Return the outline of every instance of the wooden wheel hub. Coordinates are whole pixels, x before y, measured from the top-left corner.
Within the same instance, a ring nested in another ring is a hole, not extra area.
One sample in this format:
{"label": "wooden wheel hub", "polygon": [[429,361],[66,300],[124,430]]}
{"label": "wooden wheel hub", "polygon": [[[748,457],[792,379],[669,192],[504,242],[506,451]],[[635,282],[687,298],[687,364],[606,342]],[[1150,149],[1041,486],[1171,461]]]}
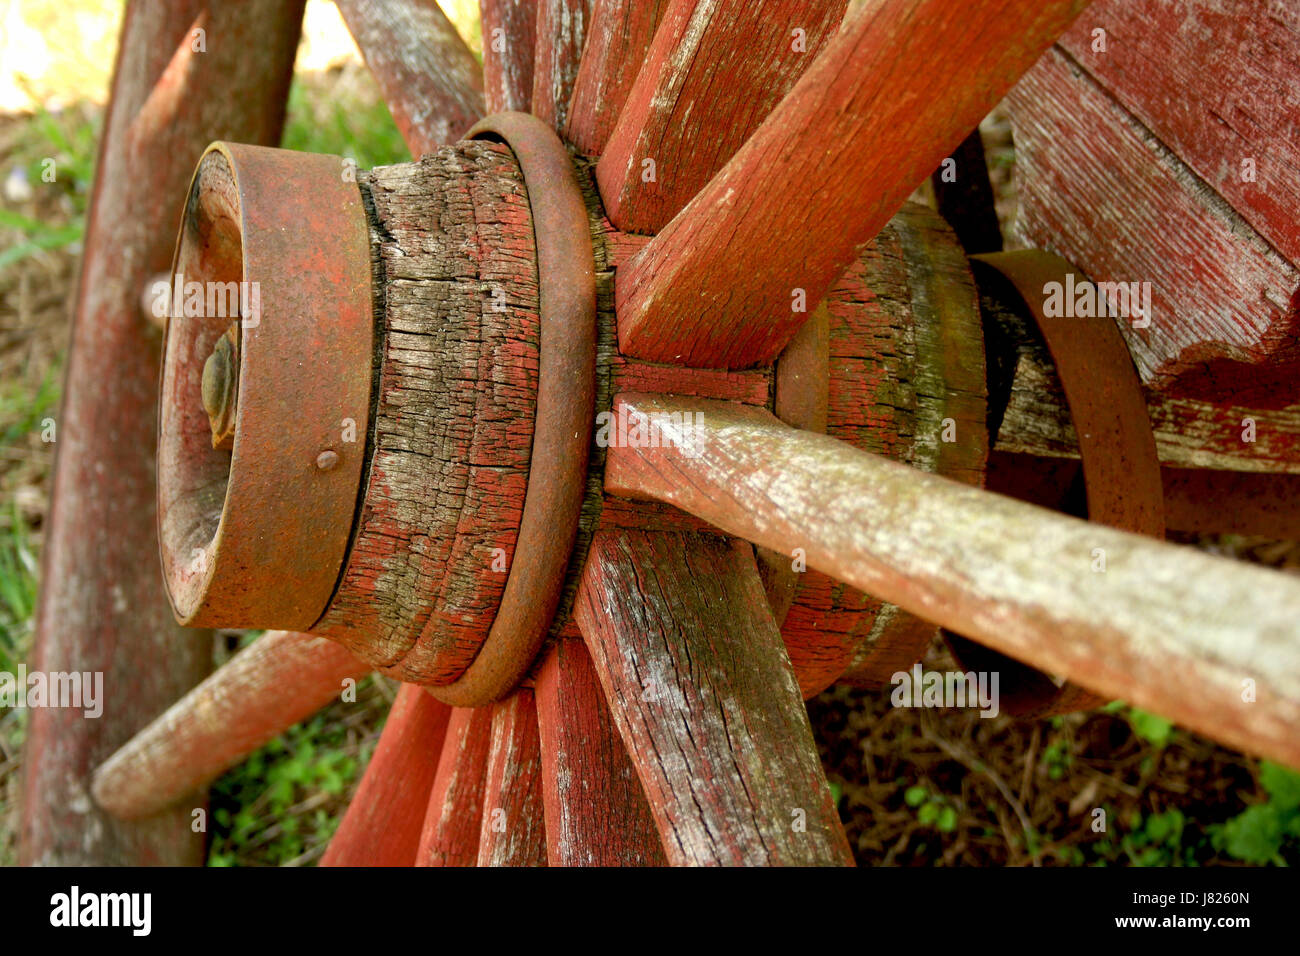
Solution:
{"label": "wooden wheel hub", "polygon": [[[182,623],[308,630],[338,639],[364,660],[462,705],[487,703],[512,688],[534,660],[559,599],[582,505],[595,399],[596,299],[587,213],[568,153],[551,129],[527,114],[502,114],[479,123],[471,135],[510,144],[467,141],[415,162],[346,178],[340,159],[218,144],[206,154],[196,175],[174,272],[201,282],[261,279],[263,322],[248,319],[227,338],[227,318],[177,319],[170,330],[162,400],[160,506],[169,593]],[[283,199],[285,181],[318,212],[312,219]],[[224,450],[220,435],[228,418],[234,447]]]}

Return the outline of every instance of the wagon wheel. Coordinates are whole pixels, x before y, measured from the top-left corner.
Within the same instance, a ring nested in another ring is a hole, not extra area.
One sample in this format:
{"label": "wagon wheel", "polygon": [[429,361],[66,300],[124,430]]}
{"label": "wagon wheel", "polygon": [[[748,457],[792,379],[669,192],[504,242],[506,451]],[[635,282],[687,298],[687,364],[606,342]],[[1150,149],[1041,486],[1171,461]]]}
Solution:
{"label": "wagon wheel", "polygon": [[[849,669],[876,680],[919,657],[926,619],[1109,697],[1121,697],[1236,745],[1296,764],[1298,587],[1280,577],[984,492],[983,355],[973,283],[949,231],[923,210],[898,208],[1064,29],[1083,3],[1024,0],[972,3],[959,23],[940,0],[883,0],[851,7],[832,0],[756,5],[692,2],[484,2],[485,100],[468,54],[432,4],[339,2],[418,162],[350,176],[340,161],[219,144],[205,152],[191,185],[173,270],[201,283],[260,282],[263,313],[215,317],[178,282],[167,338],[159,446],[159,523],[168,595],[186,625],[277,627],[128,742],[95,775],[94,797],[114,815],[136,819],[169,807],[334,694],[341,679],[377,668],[405,681],[373,759],[324,863],[851,863],[851,856],[816,755],[802,699]],[[916,343],[911,372],[938,377],[943,399],[912,414],[932,429],[888,460],[895,422],[844,421],[835,392],[886,399],[877,368],[903,339]],[[881,64],[961,63],[959,90],[940,75]],[[808,568],[874,596],[851,607]],[[889,341],[863,359],[859,329]],[[1256,682],[1259,705],[1241,706],[1242,678]],[[909,313],[891,317],[886,278]],[[1177,688],[1161,678],[1174,665],[1187,676]],[[1113,571],[1092,573],[1098,550]]]}

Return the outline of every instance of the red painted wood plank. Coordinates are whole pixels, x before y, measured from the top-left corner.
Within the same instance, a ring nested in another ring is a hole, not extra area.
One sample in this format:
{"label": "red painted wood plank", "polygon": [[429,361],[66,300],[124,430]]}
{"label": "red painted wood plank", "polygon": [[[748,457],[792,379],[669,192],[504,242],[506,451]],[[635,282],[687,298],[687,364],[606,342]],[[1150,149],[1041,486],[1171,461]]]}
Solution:
{"label": "red painted wood plank", "polygon": [[423,823],[452,709],[438,701],[416,684],[403,684],[390,710],[374,754],[319,865],[324,866],[413,866],[416,860]]}
{"label": "red painted wood plank", "polygon": [[[1168,147],[1290,262],[1300,263],[1300,230],[1295,229],[1295,210],[1300,207],[1300,9],[1289,3],[1261,4],[1256,0],[1094,0],[1088,14],[1063,35],[1059,46]],[[1103,50],[1094,31],[1105,30]]]}
{"label": "red painted wood plank", "polygon": [[[71,707],[32,710],[26,748],[20,859],[26,864],[102,865],[199,863],[203,855],[202,835],[192,832],[188,810],[178,809],[138,823],[121,823],[92,805],[89,795],[91,771],[128,738],[196,684],[211,667],[210,645],[202,634],[178,629],[159,583],[154,481],[159,350],[157,332],[140,318],[140,303],[147,280],[169,268],[186,188],[203,147],[216,138],[268,144],[278,141],[301,17],[302,0],[263,0],[217,5],[189,1],[128,3],[89,215],[63,403],[57,418],[57,453],[31,670],[103,673],[107,698],[104,717],[91,721]],[[206,52],[194,53],[191,30],[204,28]]]}
{"label": "red painted wood plank", "polygon": [[480,0],[481,25],[485,95],[488,115],[509,110],[529,112],[533,80],[533,64],[535,40],[536,0]]}
{"label": "red painted wood plank", "polygon": [[532,113],[547,122],[559,132],[566,126],[570,100],[577,75],[591,15],[592,0],[536,0],[538,8],[536,25],[531,104]]}
{"label": "red painted wood plank", "polygon": [[1253,231],[1250,225],[1061,51],[1054,49],[1022,80],[1010,98],[1021,183],[1018,230],[1026,241],[1064,256],[1095,282],[1149,283],[1151,315],[1148,328],[1137,328],[1132,320],[1119,321],[1144,384],[1185,397],[1266,408],[1294,404],[1300,330],[1300,271]]}
{"label": "red painted wood plank", "polygon": [[616,724],[640,778],[671,864],[852,864],[852,858],[821,767],[798,686],[765,597],[750,546],[703,535],[623,531],[598,533],[593,541],[574,610]]}
{"label": "red painted wood plank", "polygon": [[477,861],[485,782],[491,738],[492,708],[454,708],[449,721],[423,824],[416,860],[416,866],[474,866]]}
{"label": "red painted wood plank", "polygon": [[602,153],[644,60],[669,0],[595,0],[588,36],[573,89],[565,137],[583,154],[596,157]]}
{"label": "red painted wood plank", "polygon": [[429,0],[338,0],[338,7],[381,90],[401,134],[416,158],[440,146],[457,141],[484,113],[483,71],[475,57],[436,2]]}
{"label": "red painted wood plank", "polygon": [[141,818],[158,812],[187,796],[194,796],[211,781],[259,747],[340,696],[346,679],[361,679],[370,669],[334,642],[294,632],[269,631],[174,704],[116,752],[94,774],[93,794],[97,803],[111,813],[124,818]]}
{"label": "red painted wood plank", "polygon": [[491,707],[491,732],[477,860],[478,866],[544,866],[548,862],[542,793],[543,785],[537,709],[532,690],[522,689]]}
{"label": "red painted wood plank", "polygon": [[559,640],[537,674],[535,689],[541,745],[548,862],[553,866],[621,866],[666,865],[666,860],[641,784],[615,727],[598,678],[582,640]]}
{"label": "red painted wood plank", "polygon": [[1071,518],[882,459],[825,436],[787,427],[760,409],[718,402],[624,395],[618,400],[646,416],[698,413],[694,457],[670,447],[611,447],[606,459],[605,490],[672,503],[725,531],[783,553],[803,546],[810,566],[936,623],[1106,696],[1129,701],[1241,749],[1300,767],[1300,645],[1293,639],[1300,612],[1300,581],[1279,573]]}
{"label": "red painted wood plank", "polygon": [[[864,242],[873,236],[1082,9],[1085,0],[984,0],[968,3],[957,18],[948,0],[882,0],[855,6],[836,35],[788,95],[732,159],[616,278],[620,350],[638,357],[705,367],[744,367],[774,359],[806,315],[791,309],[796,290],[802,289],[810,305],[821,300]],[[945,69],[924,67],[941,61]]]}
{"label": "red painted wood plank", "polygon": [[645,63],[630,90],[597,168],[601,194],[612,221],[625,232],[656,233],[717,173],[799,79],[836,28],[845,10],[845,0],[768,0],[760,5],[745,0],[669,0],[661,25],[645,55]]}

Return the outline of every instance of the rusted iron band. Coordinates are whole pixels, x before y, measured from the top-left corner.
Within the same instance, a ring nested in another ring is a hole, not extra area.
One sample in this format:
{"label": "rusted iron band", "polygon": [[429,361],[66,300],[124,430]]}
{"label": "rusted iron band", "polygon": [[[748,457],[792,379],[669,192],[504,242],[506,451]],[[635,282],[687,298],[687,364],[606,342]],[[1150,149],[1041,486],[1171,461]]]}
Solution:
{"label": "rusted iron band", "polygon": [[502,599],[488,637],[469,668],[453,683],[428,688],[438,699],[458,707],[480,706],[501,698],[523,678],[545,638],[560,599],[584,494],[589,446],[595,423],[596,335],[596,296],[593,252],[586,209],[569,154],[552,129],[538,118],[519,112],[504,112],[483,119],[470,130],[467,138],[496,139],[511,147],[523,174],[533,220],[540,299],[540,353],[536,414],[527,490],[516,545]]}
{"label": "rusted iron band", "polygon": [[[1162,539],[1165,529],[1162,475],[1144,394],[1127,345],[1112,316],[1049,316],[1046,311],[1046,289],[1053,282],[1067,289],[1067,276],[1087,282],[1082,273],[1061,257],[1039,250],[984,254],[970,257],[993,268],[1010,282],[1042,334],[1060,378],[1079,443],[1090,521]],[[966,663],[1004,670],[1002,710],[1022,717],[1042,717],[1100,706],[1107,700],[1069,682],[1059,686],[1043,673],[959,637],[953,648]]]}
{"label": "rusted iron band", "polygon": [[[204,286],[204,313],[212,300],[205,291],[220,282],[224,314],[230,283],[245,283],[248,317],[187,314],[190,297],[183,285],[167,326],[159,413],[158,522],[166,589],[178,622],[191,626],[258,627],[306,631],[316,622],[331,598],[345,556],[358,495],[369,418],[373,333],[369,230],[358,184],[346,181],[336,157],[217,142],[210,146],[195,169],[172,271]],[[233,450],[215,448],[200,385],[206,358],[233,322],[239,322]]]}

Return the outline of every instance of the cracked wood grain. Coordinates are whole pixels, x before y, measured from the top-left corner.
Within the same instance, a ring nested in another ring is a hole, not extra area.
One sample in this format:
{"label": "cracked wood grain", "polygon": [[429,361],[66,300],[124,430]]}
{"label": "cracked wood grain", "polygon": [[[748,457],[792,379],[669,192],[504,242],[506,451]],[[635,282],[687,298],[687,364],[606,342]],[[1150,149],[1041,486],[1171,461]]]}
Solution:
{"label": "cracked wood grain", "polygon": [[710,535],[620,531],[598,533],[587,562],[575,613],[617,726],[638,773],[671,865],[852,865],[852,858],[819,760],[796,679],[768,607],[750,547]]}
{"label": "cracked wood grain", "polygon": [[532,689],[522,689],[491,707],[491,734],[485,782],[477,866],[544,866],[547,862],[547,844],[542,797],[543,773],[538,726],[538,712]]}
{"label": "cracked wood grain", "polygon": [[667,863],[641,784],[617,730],[587,650],[580,639],[568,638],[558,641],[539,671],[535,688],[542,757],[547,857],[551,866],[661,866]]}
{"label": "cracked wood grain", "polygon": [[622,395],[620,400],[645,415],[698,412],[705,418],[694,458],[672,448],[623,447],[611,449],[606,468],[606,490],[673,503],[729,533],[773,549],[806,548],[809,566],[1039,668],[1172,719],[1233,747],[1300,767],[1300,597],[1300,584],[1293,577],[1067,517],[895,463],[830,438],[790,428],[761,410],[713,402]]}

